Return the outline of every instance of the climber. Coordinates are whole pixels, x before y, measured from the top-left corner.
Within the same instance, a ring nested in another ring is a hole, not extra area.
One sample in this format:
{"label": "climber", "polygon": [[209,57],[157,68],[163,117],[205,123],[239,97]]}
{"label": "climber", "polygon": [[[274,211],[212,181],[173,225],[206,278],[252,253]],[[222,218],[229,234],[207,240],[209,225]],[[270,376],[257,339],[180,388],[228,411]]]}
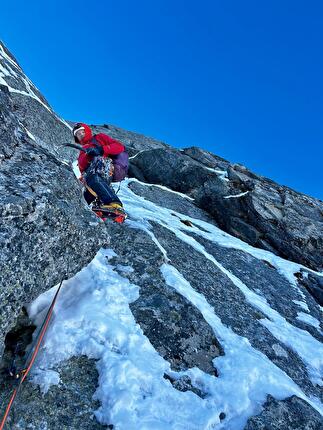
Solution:
{"label": "climber", "polygon": [[82,175],[82,181],[86,188],[84,192],[84,197],[89,206],[97,197],[101,203],[100,207],[105,211],[110,211],[123,214],[124,212],[122,203],[110,185],[112,181],[120,181],[126,176],[128,167],[128,156],[122,143],[101,132],[93,136],[91,128],[87,125],[83,123],[77,123],[73,129],[73,134],[75,142],[80,143],[84,151],[81,151],[78,158],[78,165]]}

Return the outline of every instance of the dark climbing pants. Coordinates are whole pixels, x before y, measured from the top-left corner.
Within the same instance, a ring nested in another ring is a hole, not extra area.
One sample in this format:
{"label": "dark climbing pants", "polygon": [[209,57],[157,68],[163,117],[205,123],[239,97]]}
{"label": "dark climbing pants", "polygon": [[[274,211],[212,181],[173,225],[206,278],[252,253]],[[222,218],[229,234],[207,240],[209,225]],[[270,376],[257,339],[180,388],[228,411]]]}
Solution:
{"label": "dark climbing pants", "polygon": [[[101,202],[105,205],[112,203],[117,203],[123,205],[112,188],[104,178],[98,174],[93,174],[91,175],[86,175],[86,183],[97,195]],[[85,190],[84,197],[89,205],[95,198],[88,190]]]}

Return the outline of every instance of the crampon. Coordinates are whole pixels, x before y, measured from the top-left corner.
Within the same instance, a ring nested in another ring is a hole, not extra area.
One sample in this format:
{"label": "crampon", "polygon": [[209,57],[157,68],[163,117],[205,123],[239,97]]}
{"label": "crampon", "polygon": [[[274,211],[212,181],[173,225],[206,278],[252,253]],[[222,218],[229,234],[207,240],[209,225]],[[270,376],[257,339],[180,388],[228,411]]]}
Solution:
{"label": "crampon", "polygon": [[127,214],[125,212],[122,208],[105,208],[101,206],[92,206],[92,211],[100,218],[104,221],[110,220],[117,223],[122,224],[125,220],[127,218]]}

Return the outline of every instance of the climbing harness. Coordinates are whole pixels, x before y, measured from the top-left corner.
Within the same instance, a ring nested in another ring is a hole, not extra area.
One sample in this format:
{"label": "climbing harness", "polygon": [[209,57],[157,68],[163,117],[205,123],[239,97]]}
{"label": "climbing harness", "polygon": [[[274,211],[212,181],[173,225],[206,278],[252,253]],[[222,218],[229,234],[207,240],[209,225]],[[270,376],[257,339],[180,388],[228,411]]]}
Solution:
{"label": "climbing harness", "polygon": [[[111,186],[111,182],[119,182],[118,188],[115,194],[117,195],[121,187],[121,183],[125,177],[128,170],[128,155],[125,151],[122,153],[112,157],[95,156],[87,168],[82,174],[80,180],[87,191],[95,197],[94,201],[90,205],[93,212],[104,221],[110,219],[117,223],[122,224],[128,216],[123,210],[106,210],[102,209],[103,202],[102,204],[98,195],[87,183],[87,177],[90,177],[94,175],[98,175],[105,180],[108,186]],[[82,145],[73,143],[65,143],[64,146],[71,147],[83,152],[86,152]],[[94,137],[89,141],[97,147],[102,147]]]}
{"label": "climbing harness", "polygon": [[3,430],[8,416],[11,409],[13,403],[20,389],[22,384],[28,375],[33,365],[38,353],[40,347],[49,324],[58,295],[61,289],[63,283],[63,279],[60,283],[45,317],[38,334],[33,344],[25,361],[25,364],[21,370],[15,370],[12,375],[15,380],[16,386],[13,391],[0,425],[0,430]]}

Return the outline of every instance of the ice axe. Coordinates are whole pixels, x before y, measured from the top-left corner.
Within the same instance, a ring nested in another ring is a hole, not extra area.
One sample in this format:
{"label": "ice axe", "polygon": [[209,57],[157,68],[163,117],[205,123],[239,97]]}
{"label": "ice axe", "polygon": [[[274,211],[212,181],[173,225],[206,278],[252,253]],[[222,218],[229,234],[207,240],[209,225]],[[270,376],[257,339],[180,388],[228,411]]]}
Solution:
{"label": "ice axe", "polygon": [[[88,149],[90,150],[92,148],[86,148],[85,150],[80,144],[74,143],[65,143],[62,145],[74,148],[84,152],[90,155],[94,155],[88,152]],[[96,145],[94,146],[101,148],[101,145],[96,142],[92,142]]]}
{"label": "ice axe", "polygon": [[77,149],[81,151],[86,152],[86,149],[83,148],[82,145],[75,143],[64,143],[63,146],[66,146],[71,147],[75,149]]}

